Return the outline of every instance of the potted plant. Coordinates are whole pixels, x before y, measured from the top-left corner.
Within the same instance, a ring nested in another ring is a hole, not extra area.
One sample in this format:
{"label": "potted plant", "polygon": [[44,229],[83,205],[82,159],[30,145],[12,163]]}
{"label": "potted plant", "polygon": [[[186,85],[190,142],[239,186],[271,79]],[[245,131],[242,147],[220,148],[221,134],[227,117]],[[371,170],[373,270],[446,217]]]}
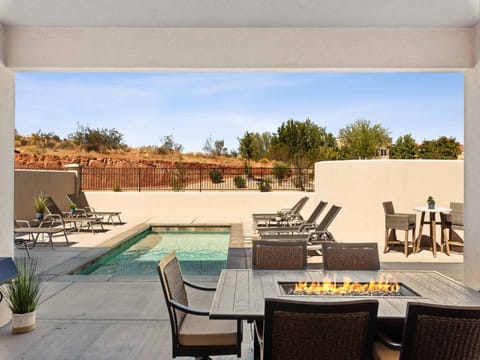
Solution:
{"label": "potted plant", "polygon": [[276,214],[275,219],[276,221],[280,221],[282,220],[284,215],[282,211],[277,211]]}
{"label": "potted plant", "polygon": [[36,213],[36,217],[38,220],[42,220],[45,211],[48,198],[48,196],[47,196],[41,192],[38,195],[34,196],[34,201],[33,203],[34,209]]}
{"label": "potted plant", "polygon": [[70,212],[72,216],[76,214],[75,213],[77,206],[76,204],[72,202],[72,204],[71,202],[69,206],[70,208]]}
{"label": "potted plant", "polygon": [[7,285],[6,298],[7,303],[12,313],[12,334],[19,334],[32,331],[36,325],[36,312],[41,294],[41,285],[42,281],[37,272],[38,259],[32,258],[23,258],[15,260],[19,276]]}
{"label": "potted plant", "polygon": [[434,209],[435,207],[435,201],[432,196],[429,196],[427,200],[428,208],[430,209]]}

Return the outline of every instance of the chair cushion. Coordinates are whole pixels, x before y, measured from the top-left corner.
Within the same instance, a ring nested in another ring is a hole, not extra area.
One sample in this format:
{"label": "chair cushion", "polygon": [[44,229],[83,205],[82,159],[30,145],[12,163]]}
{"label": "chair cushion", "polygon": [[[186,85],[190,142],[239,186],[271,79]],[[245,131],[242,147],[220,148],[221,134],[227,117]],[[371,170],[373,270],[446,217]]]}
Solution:
{"label": "chair cushion", "polygon": [[389,348],[381,342],[376,342],[374,343],[373,352],[373,359],[376,360],[399,360],[400,355],[400,351],[393,350]]}
{"label": "chair cushion", "polygon": [[204,346],[235,345],[237,342],[237,321],[233,320],[211,320],[207,317],[187,314],[180,328],[178,339],[179,344],[186,346]]}

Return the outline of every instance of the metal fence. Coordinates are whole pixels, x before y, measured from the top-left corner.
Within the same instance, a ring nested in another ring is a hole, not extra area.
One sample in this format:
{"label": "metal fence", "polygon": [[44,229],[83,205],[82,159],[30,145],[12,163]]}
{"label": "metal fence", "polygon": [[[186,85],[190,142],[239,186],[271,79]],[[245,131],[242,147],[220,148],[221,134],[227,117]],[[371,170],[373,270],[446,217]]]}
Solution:
{"label": "metal fence", "polygon": [[82,190],[123,191],[142,191],[146,190],[169,191],[223,191],[230,190],[246,191],[250,190],[263,191],[289,191],[296,190],[313,191],[314,168],[292,168],[280,170],[275,168],[252,168],[250,174],[246,176],[244,168],[221,167],[171,168],[103,168],[83,167],[82,172]]}

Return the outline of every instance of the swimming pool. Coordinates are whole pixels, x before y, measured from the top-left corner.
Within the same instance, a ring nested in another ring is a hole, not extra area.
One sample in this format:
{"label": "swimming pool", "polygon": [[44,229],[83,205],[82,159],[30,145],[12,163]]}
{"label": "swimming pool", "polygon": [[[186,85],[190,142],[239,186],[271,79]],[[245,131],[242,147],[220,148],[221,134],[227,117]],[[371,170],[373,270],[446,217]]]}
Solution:
{"label": "swimming pool", "polygon": [[189,275],[218,275],[226,266],[230,236],[229,227],[153,227],[137,235],[111,251],[78,273],[85,275],[95,274],[114,275],[150,275],[157,274],[157,265],[161,258],[175,250],[183,273]]}

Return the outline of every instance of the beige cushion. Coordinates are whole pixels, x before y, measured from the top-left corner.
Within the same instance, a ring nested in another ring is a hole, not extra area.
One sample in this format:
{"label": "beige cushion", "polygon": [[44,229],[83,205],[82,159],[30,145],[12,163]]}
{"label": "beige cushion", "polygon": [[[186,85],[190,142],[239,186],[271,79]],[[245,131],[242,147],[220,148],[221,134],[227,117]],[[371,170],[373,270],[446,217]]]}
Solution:
{"label": "beige cushion", "polygon": [[376,360],[399,360],[400,355],[400,351],[393,350],[387,347],[387,346],[380,342],[376,342],[374,343],[373,352],[373,359]]}
{"label": "beige cushion", "polygon": [[206,316],[198,316],[190,314],[187,314],[181,326],[179,333],[179,344],[186,346],[234,345],[237,343],[237,321],[233,320],[211,320]]}

